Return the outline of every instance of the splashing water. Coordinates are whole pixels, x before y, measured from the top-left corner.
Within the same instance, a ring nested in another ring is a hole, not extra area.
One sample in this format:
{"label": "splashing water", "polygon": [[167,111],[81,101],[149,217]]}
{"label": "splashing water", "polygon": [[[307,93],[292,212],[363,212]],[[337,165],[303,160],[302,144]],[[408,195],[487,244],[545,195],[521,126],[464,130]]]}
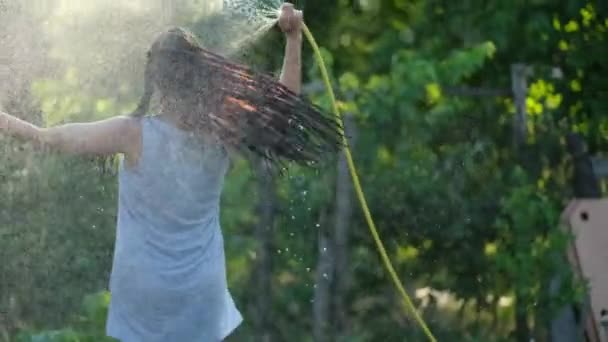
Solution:
{"label": "splashing water", "polygon": [[23,97],[22,90],[32,91],[35,98],[41,100],[47,123],[51,125],[61,121],[70,121],[69,116],[92,110],[78,105],[68,105],[60,103],[67,95],[95,99],[104,98],[108,100],[92,108],[115,115],[130,111],[133,99],[139,97],[145,54],[155,36],[168,26],[185,26],[197,32],[203,45],[218,53],[229,56],[245,48],[268,32],[277,22],[281,0],[154,0],[116,0],[107,2],[72,0],[0,0],[0,47],[0,107],[14,98]]}
{"label": "splashing water", "polygon": [[223,0],[223,12],[229,19],[238,25],[231,25],[232,29],[248,31],[248,34],[232,41],[226,54],[233,54],[238,51],[257,41],[261,37],[265,35],[277,22],[280,14],[281,0]]}
{"label": "splashing water", "polygon": [[281,0],[261,0],[257,1],[253,0],[223,0],[223,6],[224,10],[243,17],[251,24],[258,26],[262,26],[276,22],[282,2]]}

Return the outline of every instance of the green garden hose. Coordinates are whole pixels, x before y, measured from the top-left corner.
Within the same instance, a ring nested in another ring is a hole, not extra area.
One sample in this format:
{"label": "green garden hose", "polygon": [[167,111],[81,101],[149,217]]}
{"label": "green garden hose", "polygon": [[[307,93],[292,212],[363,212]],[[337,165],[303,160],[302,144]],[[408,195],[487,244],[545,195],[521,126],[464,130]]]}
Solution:
{"label": "green garden hose", "polygon": [[318,45],[308,27],[304,24],[303,31],[313,50],[315,58],[320,69],[325,86],[329,95],[336,121],[341,130],[344,146],[344,152],[356,193],[369,228],[375,242],[378,251],[382,259],[386,269],[390,275],[407,308],[420,326],[430,341],[435,342],[437,341],[425,322],[416,309],[410,297],[405,290],[395,270],[383,244],[376,227],[367,203],[356,169],[344,130],[344,124],[338,108],[334,92]]}

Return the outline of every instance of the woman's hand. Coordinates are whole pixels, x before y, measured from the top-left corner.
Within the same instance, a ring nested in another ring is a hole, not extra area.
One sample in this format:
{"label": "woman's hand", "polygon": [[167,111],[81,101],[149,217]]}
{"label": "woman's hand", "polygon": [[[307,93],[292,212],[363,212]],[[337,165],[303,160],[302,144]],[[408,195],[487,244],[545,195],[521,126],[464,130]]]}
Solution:
{"label": "woman's hand", "polygon": [[4,112],[0,111],[0,135],[8,135],[13,136],[35,142],[38,141],[41,130],[36,126]]}
{"label": "woman's hand", "polygon": [[300,37],[302,28],[303,20],[303,12],[299,10],[295,10],[293,4],[289,3],[284,3],[281,7],[278,21],[278,25],[288,38],[291,37]]}

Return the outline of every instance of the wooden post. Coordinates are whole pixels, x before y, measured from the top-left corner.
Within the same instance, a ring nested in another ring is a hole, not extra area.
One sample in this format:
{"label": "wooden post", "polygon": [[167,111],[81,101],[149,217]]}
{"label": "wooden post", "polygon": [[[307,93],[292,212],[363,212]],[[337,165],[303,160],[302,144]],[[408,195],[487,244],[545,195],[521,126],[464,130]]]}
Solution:
{"label": "wooden post", "polygon": [[276,186],[273,174],[264,160],[256,161],[256,169],[258,185],[258,223],[255,229],[255,235],[258,245],[256,256],[257,261],[254,271],[255,295],[256,297],[254,309],[255,314],[253,321],[257,341],[268,342],[272,340],[272,267],[273,235],[276,216]]}
{"label": "wooden post", "polygon": [[[342,336],[348,335],[347,313],[348,309],[346,297],[350,287],[349,256],[349,242],[351,219],[353,208],[353,195],[352,182],[345,157],[342,153],[338,159],[337,166],[335,200],[333,220],[333,230],[327,227],[330,220],[326,218],[326,211],[322,212],[319,233],[319,250],[316,274],[316,284],[313,311],[313,341],[319,342],[339,340]],[[349,138],[349,142],[352,147],[357,136],[353,116],[349,114],[344,114],[345,133]],[[331,325],[333,333],[329,331]]]}
{"label": "wooden post", "polygon": [[[517,154],[522,164],[527,164],[522,157],[522,148],[526,142],[527,132],[527,125],[526,120],[527,112],[526,108],[527,88],[527,67],[522,64],[513,64],[511,67],[511,81],[514,105],[516,111],[513,124],[513,140],[516,156]],[[526,309],[527,303],[523,303],[520,298],[516,294],[515,303],[515,333],[517,341],[526,341],[530,339],[531,332],[528,322],[528,313]]]}
{"label": "wooden post", "polygon": [[527,124],[526,120],[527,114],[526,105],[526,101],[528,89],[527,84],[527,67],[523,64],[515,64],[511,66],[512,91],[514,103],[516,111],[513,128],[514,130],[514,143],[517,148],[521,147],[526,142],[527,130]]}
{"label": "wooden post", "polygon": [[[333,315],[337,333],[347,336],[349,332],[347,297],[350,287],[351,279],[349,257],[349,239],[350,235],[351,219],[353,211],[353,187],[345,156],[342,154],[339,158],[337,168],[336,193],[336,206],[334,220],[334,249],[335,277]],[[345,133],[349,139],[349,143],[352,148],[356,144],[356,128],[353,115],[349,114],[344,114]]]}

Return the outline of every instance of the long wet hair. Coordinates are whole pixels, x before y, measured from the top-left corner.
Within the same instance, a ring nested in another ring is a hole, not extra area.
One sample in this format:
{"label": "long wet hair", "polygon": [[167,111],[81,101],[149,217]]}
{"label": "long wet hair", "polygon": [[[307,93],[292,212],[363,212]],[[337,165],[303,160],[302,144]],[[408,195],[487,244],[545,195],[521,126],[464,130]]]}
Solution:
{"label": "long wet hair", "polygon": [[257,156],[273,163],[293,162],[308,165],[321,161],[326,154],[339,150],[342,144],[341,127],[308,101],[275,80],[272,76],[256,73],[245,66],[234,63],[201,47],[194,35],[180,28],[173,28],[161,34],[154,42],[147,55],[144,79],[144,94],[132,116],[139,117],[147,115],[153,96],[157,91],[164,109],[178,116],[181,128],[202,136],[213,137],[226,146],[249,156]]}

